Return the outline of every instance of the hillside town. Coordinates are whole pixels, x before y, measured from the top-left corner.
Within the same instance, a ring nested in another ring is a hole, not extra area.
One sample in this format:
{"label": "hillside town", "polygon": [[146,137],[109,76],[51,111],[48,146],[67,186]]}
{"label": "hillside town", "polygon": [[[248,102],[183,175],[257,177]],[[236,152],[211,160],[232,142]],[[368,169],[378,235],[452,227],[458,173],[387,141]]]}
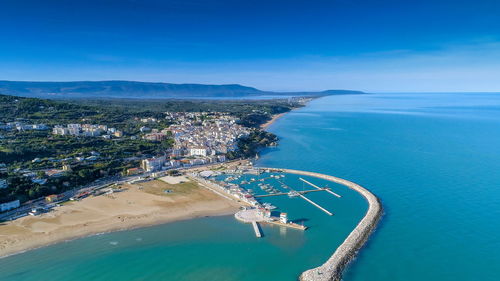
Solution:
{"label": "hillside town", "polygon": [[236,118],[226,113],[216,112],[200,112],[196,113],[176,112],[166,112],[166,119],[172,121],[172,125],[160,131],[156,130],[144,135],[144,139],[155,141],[160,141],[169,137],[173,138],[174,144],[172,148],[168,150],[164,156],[146,159],[143,160],[141,167],[144,171],[150,172],[172,168],[185,167],[226,161],[226,153],[237,150],[237,145],[238,139],[248,136],[251,129],[239,125]]}
{"label": "hillside town", "polygon": [[[228,153],[233,153],[238,150],[238,143],[257,129],[240,125],[238,118],[228,113],[222,112],[164,112],[162,119],[150,117],[135,117],[132,121],[142,125],[136,133],[126,132],[105,124],[73,123],[49,126],[42,124],[27,124],[23,122],[14,122],[6,123],[0,127],[4,131],[19,132],[29,130],[46,131],[46,139],[56,136],[68,139],[82,140],[96,138],[121,143],[125,140],[131,140],[160,145],[165,148],[155,155],[147,154],[125,158],[116,158],[116,155],[95,147],[90,151],[83,153],[60,155],[53,157],[37,157],[25,162],[29,163],[15,169],[1,162],[3,176],[9,177],[0,179],[0,189],[5,190],[11,182],[17,185],[20,181],[25,185],[35,185],[41,187],[41,190],[51,189],[56,192],[76,187],[80,184],[86,183],[85,178],[92,179],[114,174],[109,172],[103,172],[103,165],[119,161],[120,165],[127,168],[121,172],[121,176],[129,176],[146,175],[176,169],[216,163],[222,163],[233,157],[228,157]],[[0,212],[19,208],[23,201],[17,199],[2,203]],[[80,179],[78,183],[73,181],[76,175]],[[61,201],[69,199],[62,197],[56,201]],[[94,176],[89,177],[91,169]],[[11,177],[17,177],[16,181]]]}

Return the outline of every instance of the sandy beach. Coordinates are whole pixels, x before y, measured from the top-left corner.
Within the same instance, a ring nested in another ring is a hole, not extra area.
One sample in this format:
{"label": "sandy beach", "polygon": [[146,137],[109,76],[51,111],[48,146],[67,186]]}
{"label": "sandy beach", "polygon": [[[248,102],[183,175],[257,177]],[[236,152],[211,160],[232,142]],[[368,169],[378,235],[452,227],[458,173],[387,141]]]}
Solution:
{"label": "sandy beach", "polygon": [[[123,191],[95,197],[91,196],[80,201],[68,202],[50,212],[35,217],[29,216],[0,224],[0,257],[13,254],[63,241],[100,233],[134,228],[199,217],[230,214],[234,213],[239,207],[236,202],[229,201],[215,194],[193,182],[186,182],[171,184],[158,180],[133,185],[125,184],[120,187]],[[172,191],[167,194],[165,190]]]}
{"label": "sandy beach", "polygon": [[260,129],[265,129],[275,122],[275,121],[287,113],[282,113],[280,114],[273,115],[273,117],[269,121],[265,123],[260,126],[262,128]]}

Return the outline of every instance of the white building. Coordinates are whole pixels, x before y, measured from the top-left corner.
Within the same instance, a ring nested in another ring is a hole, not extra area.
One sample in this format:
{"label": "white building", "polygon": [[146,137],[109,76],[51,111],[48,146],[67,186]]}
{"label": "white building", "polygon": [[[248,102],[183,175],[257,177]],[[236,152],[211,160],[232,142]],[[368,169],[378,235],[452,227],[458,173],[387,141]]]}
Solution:
{"label": "white building", "polygon": [[165,157],[160,157],[158,158],[154,158],[146,159],[142,160],[141,165],[141,166],[145,171],[150,172],[160,170],[165,162]]}
{"label": "white building", "polygon": [[280,216],[280,222],[284,223],[288,223],[287,214],[288,213],[281,213]]}
{"label": "white building", "polygon": [[207,149],[202,147],[191,147],[189,150],[189,155],[192,156],[207,156]]}
{"label": "white building", "polygon": [[7,188],[8,186],[7,180],[3,179],[0,179],[0,189]]}
{"label": "white building", "polygon": [[20,202],[19,200],[15,200],[13,201],[12,201],[0,204],[0,212],[2,212],[7,211],[12,209],[17,208],[20,206]]}
{"label": "white building", "polygon": [[53,134],[58,135],[68,135],[69,133],[69,129],[58,125],[57,125],[53,128],[52,132]]}

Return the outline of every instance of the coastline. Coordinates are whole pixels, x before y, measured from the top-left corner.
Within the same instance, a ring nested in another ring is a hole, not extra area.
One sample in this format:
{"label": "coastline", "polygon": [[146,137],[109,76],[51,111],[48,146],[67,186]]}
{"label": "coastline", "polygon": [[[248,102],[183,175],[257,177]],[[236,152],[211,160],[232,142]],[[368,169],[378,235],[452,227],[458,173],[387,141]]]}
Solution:
{"label": "coastline", "polygon": [[[168,196],[149,193],[138,189],[138,185],[125,185],[126,190],[107,196],[90,197],[63,205],[48,213],[35,217],[29,216],[0,224],[0,258],[2,258],[47,246],[63,242],[99,234],[132,229],[209,216],[232,215],[240,206],[234,202],[224,199],[200,186],[192,189],[185,193],[173,194]],[[163,188],[168,184],[158,181],[152,182]]]}
{"label": "coastline", "polygon": [[[11,233],[3,231],[5,225],[11,225],[11,221],[0,225],[0,259],[6,257],[55,244],[90,236],[145,227],[178,221],[211,216],[233,215],[240,205],[203,188],[203,184],[197,182],[199,189],[209,193],[218,199],[216,204],[203,204],[203,202],[197,202],[188,206],[181,211],[165,207],[163,211],[150,211],[146,213],[130,215],[130,210],[121,214],[114,214],[109,221],[110,217],[99,221],[80,221],[68,228],[63,227],[60,233],[45,230],[37,231],[37,235],[30,235],[17,241],[12,245],[6,245],[5,241],[10,239]],[[300,275],[299,280],[304,281],[314,281],[341,280],[343,271],[353,259],[369,238],[370,234],[374,231],[382,215],[382,207],[378,198],[366,189],[352,182],[331,176],[310,172],[287,169],[272,168],[267,169],[322,178],[334,182],[344,185],[351,189],[356,191],[367,200],[369,207],[365,215],[340,246],[336,249],[331,257],[321,266],[307,270]],[[51,217],[41,216],[45,219],[57,220],[58,216],[68,214],[65,204],[50,213]],[[260,126],[263,131],[277,120],[289,112],[273,115],[272,119]],[[15,220],[22,222],[26,220],[36,220],[42,217],[28,217]],[[234,161],[233,165],[237,166],[242,164],[246,159]],[[78,200],[67,205],[79,204]],[[208,169],[205,166],[192,169]],[[94,197],[81,200],[96,199]],[[164,198],[165,196],[155,195]]]}
{"label": "coastline", "polygon": [[287,113],[289,112],[285,112],[283,113],[277,114],[272,116],[271,120],[268,121],[260,126],[260,128],[264,130],[266,129],[277,120],[283,116]]}
{"label": "coastline", "polygon": [[297,109],[307,106],[307,104],[311,101],[325,96],[317,96],[315,97],[310,97],[304,102],[303,102],[301,106],[295,107],[294,107],[289,111],[273,115],[272,116],[270,120],[263,124],[261,124],[259,128],[263,130],[265,130],[276,121],[280,118],[289,113]]}
{"label": "coastline", "polygon": [[331,181],[345,186],[359,193],[368,203],[368,209],[365,215],[339,247],[334,252],[330,258],[323,265],[307,270],[300,275],[299,280],[304,281],[340,281],[344,270],[349,263],[354,259],[356,255],[366,242],[375,229],[383,213],[383,208],[378,197],[368,190],[357,184],[344,179],[318,173],[287,169],[267,168],[267,169],[315,177]]}

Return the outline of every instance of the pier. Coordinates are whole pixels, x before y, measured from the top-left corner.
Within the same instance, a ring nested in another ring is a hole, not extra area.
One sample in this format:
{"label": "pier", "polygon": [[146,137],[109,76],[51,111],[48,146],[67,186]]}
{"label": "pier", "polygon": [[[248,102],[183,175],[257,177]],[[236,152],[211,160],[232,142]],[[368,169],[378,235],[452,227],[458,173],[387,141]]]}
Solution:
{"label": "pier", "polygon": [[301,194],[299,194],[299,197],[303,198],[305,200],[321,210],[327,214],[331,216],[334,214],[332,213],[313,201]]}
{"label": "pier", "polygon": [[[283,193],[266,194],[260,195],[254,195],[255,198],[265,197],[278,196],[288,195],[290,193],[285,193],[281,192]],[[297,193],[302,194],[304,194],[312,192],[316,192],[328,190],[327,188],[321,188],[318,190],[313,190],[297,191]]]}
{"label": "pier", "polygon": [[330,189],[322,188],[321,188],[314,184],[300,177],[299,179],[304,182],[308,184],[317,189],[325,190],[329,193],[339,198],[341,198],[341,196],[336,193],[332,192]]}
{"label": "pier", "polygon": [[283,223],[278,220],[268,220],[270,221],[265,221],[266,223],[281,226],[288,227],[300,230],[305,230],[308,228],[305,226],[300,224],[294,223],[286,223],[288,224]]}
{"label": "pier", "polygon": [[[296,192],[298,195],[300,197],[310,203],[314,206],[318,208],[327,214],[331,216],[334,214],[322,207],[321,206],[310,199],[301,194],[305,192],[300,192],[293,189],[282,182],[283,181],[277,180],[284,186],[285,186],[292,191]],[[325,190],[328,191],[330,190],[320,188],[316,186],[313,186],[317,188],[317,190],[312,190],[315,191],[321,191]],[[307,192],[311,192],[310,190]]]}
{"label": "pier", "polygon": [[261,238],[262,237],[262,233],[257,222],[255,221],[253,221],[252,224],[253,228],[255,232],[255,234],[257,238]]}

